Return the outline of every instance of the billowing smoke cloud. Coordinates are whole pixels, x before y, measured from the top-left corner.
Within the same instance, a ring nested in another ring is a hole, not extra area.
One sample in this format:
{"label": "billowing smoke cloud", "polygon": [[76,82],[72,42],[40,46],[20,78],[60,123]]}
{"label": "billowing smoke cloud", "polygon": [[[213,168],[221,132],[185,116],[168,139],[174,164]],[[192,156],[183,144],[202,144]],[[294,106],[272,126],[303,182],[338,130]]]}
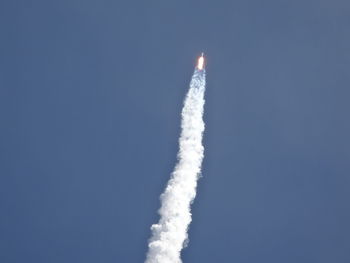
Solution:
{"label": "billowing smoke cloud", "polygon": [[191,214],[190,207],[195,197],[196,193],[197,181],[200,175],[204,149],[202,143],[202,139],[204,128],[203,115],[205,84],[205,71],[202,67],[196,68],[191,80],[190,87],[184,102],[184,106],[182,111],[181,134],[179,141],[178,163],[175,168],[164,192],[161,196],[161,207],[159,211],[160,217],[159,223],[151,226],[152,236],[149,242],[149,250],[147,256],[146,263],[181,263],[180,257],[182,248],[185,247],[188,241],[188,228],[191,221]]}

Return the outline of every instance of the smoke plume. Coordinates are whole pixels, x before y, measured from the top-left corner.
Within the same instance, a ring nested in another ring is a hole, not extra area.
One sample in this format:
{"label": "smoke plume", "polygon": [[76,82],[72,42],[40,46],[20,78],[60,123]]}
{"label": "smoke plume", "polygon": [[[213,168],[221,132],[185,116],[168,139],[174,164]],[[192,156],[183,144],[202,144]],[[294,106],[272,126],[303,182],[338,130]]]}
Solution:
{"label": "smoke plume", "polygon": [[189,90],[184,101],[184,105],[182,110],[181,133],[179,140],[178,162],[164,191],[161,196],[161,207],[159,210],[160,218],[159,222],[151,226],[152,236],[149,241],[146,263],[181,263],[181,249],[186,246],[188,239],[188,230],[191,220],[191,205],[196,195],[197,181],[200,175],[204,149],[202,142],[202,138],[205,126],[203,120],[204,95],[205,89],[205,70],[201,68],[196,68],[191,80]]}

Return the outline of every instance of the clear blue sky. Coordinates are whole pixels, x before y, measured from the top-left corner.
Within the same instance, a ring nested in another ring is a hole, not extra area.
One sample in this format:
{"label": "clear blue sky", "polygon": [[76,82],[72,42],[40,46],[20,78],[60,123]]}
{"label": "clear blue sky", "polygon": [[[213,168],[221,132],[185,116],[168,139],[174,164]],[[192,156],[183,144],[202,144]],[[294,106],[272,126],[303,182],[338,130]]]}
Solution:
{"label": "clear blue sky", "polygon": [[183,252],[184,262],[199,263],[225,262],[232,263],[350,263],[350,138],[350,73],[350,2],[345,0],[299,0],[155,1],[93,0],[29,1],[3,0],[0,4],[0,225],[0,263],[89,263],[142,262],[146,253],[151,224],[158,220],[159,197],[175,164],[182,102],[198,55],[204,50],[207,56],[206,130],[204,143],[206,150],[203,174],[194,206],[189,245]]}

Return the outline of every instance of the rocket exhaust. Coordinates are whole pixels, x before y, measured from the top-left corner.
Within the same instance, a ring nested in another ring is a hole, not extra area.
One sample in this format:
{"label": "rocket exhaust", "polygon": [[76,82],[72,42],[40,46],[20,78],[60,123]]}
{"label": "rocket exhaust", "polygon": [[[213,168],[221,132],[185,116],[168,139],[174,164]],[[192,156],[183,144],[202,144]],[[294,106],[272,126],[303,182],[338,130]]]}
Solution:
{"label": "rocket exhaust", "polygon": [[201,167],[204,154],[204,148],[202,144],[202,138],[205,126],[203,119],[205,84],[204,54],[202,53],[198,60],[195,70],[190,83],[190,87],[185,99],[182,111],[181,130],[179,141],[178,161],[165,189],[161,196],[161,206],[158,212],[160,216],[159,222],[151,226],[152,234],[148,245],[149,249],[147,254],[146,263],[181,263],[181,249],[186,246],[188,239],[188,228],[191,221],[191,205],[196,195],[197,181],[201,172]]}

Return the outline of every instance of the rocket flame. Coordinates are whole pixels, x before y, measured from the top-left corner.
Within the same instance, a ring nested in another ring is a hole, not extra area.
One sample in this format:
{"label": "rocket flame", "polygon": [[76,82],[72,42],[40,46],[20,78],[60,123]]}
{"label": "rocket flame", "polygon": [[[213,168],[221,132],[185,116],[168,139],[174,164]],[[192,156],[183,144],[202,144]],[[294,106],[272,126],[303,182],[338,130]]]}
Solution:
{"label": "rocket flame", "polygon": [[204,57],[205,56],[201,55],[198,60],[197,67],[200,71],[201,70],[204,68]]}

